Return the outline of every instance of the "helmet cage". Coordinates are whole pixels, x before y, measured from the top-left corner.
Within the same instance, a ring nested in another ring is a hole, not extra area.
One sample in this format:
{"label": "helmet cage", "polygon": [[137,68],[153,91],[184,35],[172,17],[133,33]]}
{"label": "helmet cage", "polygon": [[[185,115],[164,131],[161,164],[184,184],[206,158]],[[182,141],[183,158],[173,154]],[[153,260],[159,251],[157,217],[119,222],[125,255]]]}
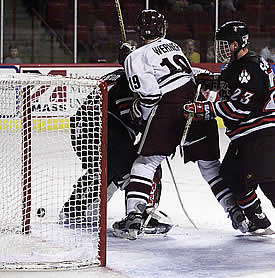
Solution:
{"label": "helmet cage", "polygon": [[228,41],[222,40],[217,40],[216,43],[217,44],[216,48],[217,54],[217,58],[220,62],[225,63],[229,63],[231,58],[231,54],[230,45]]}
{"label": "helmet cage", "polygon": [[[231,59],[233,52],[235,56],[239,51],[247,46],[249,42],[249,33],[247,25],[243,22],[239,21],[228,21],[219,28],[216,32],[216,46],[217,46],[216,50],[219,61],[227,63],[228,63]],[[238,48],[233,51],[230,51],[230,47],[229,49],[230,44],[235,41],[238,43]]]}

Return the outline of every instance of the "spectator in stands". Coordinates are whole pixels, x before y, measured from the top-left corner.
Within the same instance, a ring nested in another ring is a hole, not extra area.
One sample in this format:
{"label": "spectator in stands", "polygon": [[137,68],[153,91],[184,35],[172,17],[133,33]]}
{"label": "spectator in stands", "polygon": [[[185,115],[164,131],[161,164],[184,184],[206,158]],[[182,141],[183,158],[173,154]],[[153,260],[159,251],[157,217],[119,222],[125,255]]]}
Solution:
{"label": "spectator in stands", "polygon": [[208,47],[206,55],[206,59],[208,63],[215,63],[215,50],[214,46],[209,46],[211,47]]}
{"label": "spectator in stands", "polygon": [[262,50],[261,48],[261,50],[259,54],[268,62],[271,63],[275,63],[275,40],[273,37]]}
{"label": "spectator in stands", "polygon": [[185,55],[188,59],[190,63],[200,63],[200,54],[196,51],[195,42],[193,39],[187,39],[186,41],[185,39],[184,49],[183,51]]}
{"label": "spectator in stands", "polygon": [[18,47],[15,45],[10,45],[9,48],[9,55],[5,58],[4,63],[7,64],[21,64],[23,63],[20,57],[18,57],[19,51],[18,52]]}

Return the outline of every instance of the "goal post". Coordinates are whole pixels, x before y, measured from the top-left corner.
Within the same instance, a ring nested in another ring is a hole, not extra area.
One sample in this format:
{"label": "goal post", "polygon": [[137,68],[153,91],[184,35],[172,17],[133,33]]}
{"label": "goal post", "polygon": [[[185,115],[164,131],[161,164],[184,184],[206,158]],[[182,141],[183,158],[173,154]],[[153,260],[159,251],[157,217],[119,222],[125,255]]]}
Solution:
{"label": "goal post", "polygon": [[0,269],[5,270],[28,269],[32,270],[55,269],[76,269],[97,265],[102,266],[106,265],[106,221],[107,193],[107,95],[105,82],[97,78],[92,79],[82,78],[70,78],[62,76],[48,76],[36,74],[19,73],[0,76],[0,213]]}

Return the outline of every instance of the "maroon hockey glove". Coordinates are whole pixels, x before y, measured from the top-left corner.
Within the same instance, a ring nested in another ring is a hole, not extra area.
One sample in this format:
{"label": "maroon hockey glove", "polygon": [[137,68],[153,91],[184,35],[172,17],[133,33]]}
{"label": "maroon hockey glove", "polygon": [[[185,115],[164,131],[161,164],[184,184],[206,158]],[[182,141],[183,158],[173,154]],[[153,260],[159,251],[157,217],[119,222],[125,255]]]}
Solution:
{"label": "maroon hockey glove", "polygon": [[191,112],[194,119],[201,120],[209,120],[215,118],[216,116],[213,103],[209,101],[196,101],[196,102],[188,104],[183,105],[184,113],[187,114],[187,117]]}

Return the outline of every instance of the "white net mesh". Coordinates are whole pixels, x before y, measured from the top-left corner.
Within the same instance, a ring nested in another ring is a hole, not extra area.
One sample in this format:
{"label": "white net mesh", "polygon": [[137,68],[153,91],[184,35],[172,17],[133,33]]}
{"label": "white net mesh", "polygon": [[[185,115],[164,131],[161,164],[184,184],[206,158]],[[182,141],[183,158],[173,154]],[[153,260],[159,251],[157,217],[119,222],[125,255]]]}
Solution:
{"label": "white net mesh", "polygon": [[103,174],[105,165],[102,156],[104,127],[104,95],[100,81],[94,80],[24,74],[15,74],[0,77],[0,170],[0,268],[5,269],[38,268],[72,268],[103,263],[99,257],[100,248],[104,248],[104,244],[99,242],[102,237],[100,231],[104,232],[105,228],[100,226],[100,218],[102,199],[100,191],[104,184]]}

